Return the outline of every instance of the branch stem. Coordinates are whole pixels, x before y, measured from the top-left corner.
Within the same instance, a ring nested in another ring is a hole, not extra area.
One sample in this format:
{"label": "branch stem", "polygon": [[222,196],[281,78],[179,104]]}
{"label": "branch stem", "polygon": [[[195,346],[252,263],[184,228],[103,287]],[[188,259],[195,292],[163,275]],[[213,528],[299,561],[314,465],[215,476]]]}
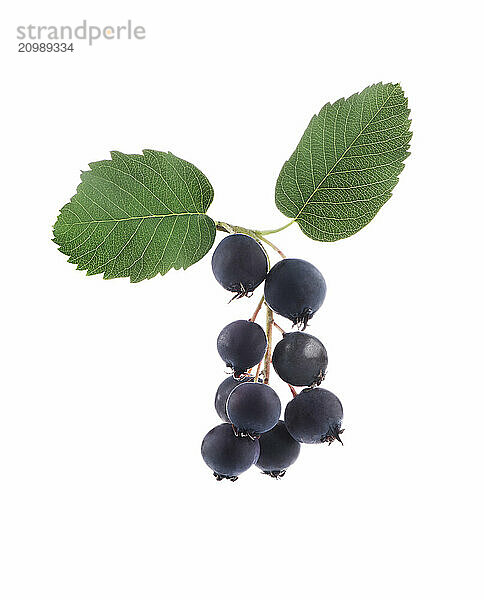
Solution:
{"label": "branch stem", "polygon": [[250,236],[255,237],[254,232],[255,231],[240,226],[234,225],[224,222],[220,221],[216,221],[216,230],[223,231],[231,234],[238,233],[243,233]]}
{"label": "branch stem", "polygon": [[258,382],[259,378],[259,376],[261,369],[263,361],[261,360],[258,365],[257,368],[254,379],[255,382]]}
{"label": "branch stem", "polygon": [[269,383],[270,375],[270,369],[272,353],[272,328],[274,321],[272,308],[271,310],[267,304],[266,307],[266,327],[267,347],[264,359],[264,383],[267,384]]}
{"label": "branch stem", "polygon": [[249,320],[253,322],[255,322],[256,319],[262,307],[264,300],[264,296],[262,296],[252,316]]}

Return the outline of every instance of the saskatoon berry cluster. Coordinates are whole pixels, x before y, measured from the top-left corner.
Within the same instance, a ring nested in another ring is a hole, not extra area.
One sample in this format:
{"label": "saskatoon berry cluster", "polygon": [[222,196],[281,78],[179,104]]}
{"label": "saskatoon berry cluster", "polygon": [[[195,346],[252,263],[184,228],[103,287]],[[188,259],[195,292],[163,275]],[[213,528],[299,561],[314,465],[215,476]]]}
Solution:
{"label": "saskatoon berry cluster", "polygon": [[[223,423],[210,430],[203,440],[201,449],[202,457],[218,480],[227,479],[234,481],[254,464],[264,473],[276,478],[282,477],[288,467],[297,460],[300,450],[300,443],[316,443],[341,441],[343,410],[340,400],[330,391],[318,387],[324,379],[328,362],[326,349],[319,339],[304,332],[308,322],[322,305],[326,292],[325,280],[319,270],[307,261],[296,259],[283,259],[270,269],[266,253],[258,241],[248,235],[236,233],[228,236],[217,246],[212,258],[212,270],[217,281],[227,290],[234,294],[234,299],[250,295],[265,280],[264,295],[251,319],[234,321],[223,328],[218,337],[217,348],[222,360],[233,373],[218,386],[215,398],[215,409]],[[294,398],[286,405],[284,420],[280,420],[281,402],[276,392],[268,384],[271,361],[277,375],[289,385]],[[273,312],[289,319],[300,331],[285,333],[272,319]],[[268,320],[267,336],[262,327],[254,321],[264,301],[267,306]],[[272,324],[284,334],[271,355]],[[297,394],[293,386],[305,388]],[[255,374],[250,371],[257,366]]]}

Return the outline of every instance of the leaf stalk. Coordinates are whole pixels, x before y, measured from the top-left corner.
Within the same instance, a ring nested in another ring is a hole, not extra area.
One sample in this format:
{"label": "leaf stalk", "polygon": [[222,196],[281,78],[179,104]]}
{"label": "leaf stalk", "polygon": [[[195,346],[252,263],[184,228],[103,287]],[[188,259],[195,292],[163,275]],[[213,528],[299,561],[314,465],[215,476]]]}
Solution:
{"label": "leaf stalk", "polygon": [[263,235],[267,235],[279,232],[287,228],[294,223],[296,219],[292,219],[284,225],[276,229],[268,230],[257,230],[256,233]]}

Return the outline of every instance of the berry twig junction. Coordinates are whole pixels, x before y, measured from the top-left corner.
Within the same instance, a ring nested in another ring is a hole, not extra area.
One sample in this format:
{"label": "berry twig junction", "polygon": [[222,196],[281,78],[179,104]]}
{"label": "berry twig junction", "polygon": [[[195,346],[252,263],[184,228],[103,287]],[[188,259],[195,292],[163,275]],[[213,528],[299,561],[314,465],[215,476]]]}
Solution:
{"label": "berry twig junction", "polygon": [[271,241],[264,236],[281,231],[291,225],[295,221],[290,221],[285,225],[277,229],[271,230],[254,230],[220,221],[216,221],[216,226],[217,230],[232,234],[237,233],[248,235],[268,245],[284,259],[287,256]]}

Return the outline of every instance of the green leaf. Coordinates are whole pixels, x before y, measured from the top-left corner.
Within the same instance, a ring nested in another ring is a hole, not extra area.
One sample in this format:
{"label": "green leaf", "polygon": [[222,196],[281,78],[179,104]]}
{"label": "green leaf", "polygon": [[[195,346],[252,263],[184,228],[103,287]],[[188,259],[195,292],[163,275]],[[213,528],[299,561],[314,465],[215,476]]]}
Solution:
{"label": "green leaf", "polygon": [[304,233],[311,238],[320,241],[333,241],[353,235],[367,224],[390,197],[404,166],[403,162],[409,155],[408,149],[411,137],[408,105],[401,85],[379,83],[366,88],[363,92],[324,106],[318,115],[313,117],[294,153],[283,166],[276,185],[276,205],[282,213],[296,221]]}
{"label": "green leaf", "polygon": [[90,171],[82,173],[76,195],[62,208],[54,229],[54,242],[59,245],[59,250],[70,257],[68,262],[76,264],[79,270],[87,270],[87,275],[103,273],[105,279],[129,276],[132,283],[151,278],[158,274],[164,275],[170,268],[185,269],[202,258],[212,246],[215,238],[215,222],[205,214],[213,198],[213,189],[207,178],[195,166],[169,153],[143,149],[143,155],[126,155],[119,152],[111,152],[111,159],[90,164]]}

